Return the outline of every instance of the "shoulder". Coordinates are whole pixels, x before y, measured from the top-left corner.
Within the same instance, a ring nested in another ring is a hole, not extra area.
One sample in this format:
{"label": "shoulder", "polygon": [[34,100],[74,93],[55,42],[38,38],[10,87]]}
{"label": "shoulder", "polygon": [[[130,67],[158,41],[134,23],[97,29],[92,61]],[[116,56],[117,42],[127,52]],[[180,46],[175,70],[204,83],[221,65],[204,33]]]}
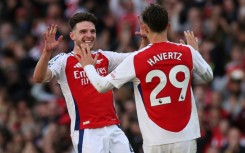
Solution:
{"label": "shoulder", "polygon": [[100,53],[104,55],[110,55],[108,56],[113,55],[123,55],[121,54],[128,55],[133,53],[135,52],[119,52],[115,51],[103,50],[99,49],[95,51],[92,51],[92,54]]}
{"label": "shoulder", "polygon": [[49,61],[49,65],[51,65],[58,62],[62,62],[63,60],[68,59],[66,58],[72,55],[72,53],[60,53],[56,55]]}
{"label": "shoulder", "polygon": [[100,50],[96,50],[98,51],[93,51],[92,54],[100,54],[104,56],[110,60],[120,60],[125,59],[125,58],[135,52],[125,53],[120,53],[113,51],[108,51]]}
{"label": "shoulder", "polygon": [[49,61],[52,62],[53,62],[57,60],[68,56],[68,54],[64,53],[60,53],[56,55]]}
{"label": "shoulder", "polygon": [[184,49],[195,49],[191,46],[186,44],[171,42],[169,40],[168,44],[171,45],[173,46],[171,47],[174,47]]}
{"label": "shoulder", "polygon": [[177,47],[188,50],[192,51],[196,51],[193,47],[187,44],[184,44],[171,42],[169,43],[176,45],[176,47]]}
{"label": "shoulder", "polygon": [[101,54],[106,55],[119,54],[117,52],[104,50],[99,49],[95,51],[90,52],[93,54]]}
{"label": "shoulder", "polygon": [[192,55],[192,56],[196,56],[194,55],[199,54],[199,51],[195,50],[192,46],[185,44],[170,42],[168,43],[171,44],[172,44],[174,48],[179,50],[180,51],[184,51],[181,53],[188,53]]}

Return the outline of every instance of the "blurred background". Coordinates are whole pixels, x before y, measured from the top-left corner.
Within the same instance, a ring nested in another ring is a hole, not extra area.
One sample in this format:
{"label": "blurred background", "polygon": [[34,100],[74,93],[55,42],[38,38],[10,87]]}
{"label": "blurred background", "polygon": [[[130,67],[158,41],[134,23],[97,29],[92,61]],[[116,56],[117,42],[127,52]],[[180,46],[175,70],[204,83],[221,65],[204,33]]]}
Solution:
{"label": "blurred background", "polygon": [[[64,39],[52,56],[54,56],[61,52],[69,52],[73,48],[73,44],[69,37],[69,31],[68,20],[70,16],[79,11],[86,11],[94,13],[99,19],[97,27],[97,41],[94,49],[113,50],[119,52],[131,52],[138,49],[140,39],[133,34],[139,27],[136,16],[150,3],[158,3],[165,6],[169,13],[170,21],[170,27],[168,33],[170,41],[177,42],[183,38],[183,30],[193,30],[199,41],[199,48],[202,55],[212,68],[214,73],[214,80],[208,84],[194,84],[193,89],[196,100],[200,121],[202,137],[197,140],[198,153],[245,153],[245,83],[244,79],[245,61],[245,0],[119,0],[0,0],[0,7],[0,153],[73,153],[69,130],[70,119],[67,112],[66,105],[59,86],[55,80],[45,84],[34,84],[32,78],[33,71],[42,51],[43,43],[43,34],[47,27],[54,23],[58,24],[58,36],[63,35]],[[132,84],[125,84],[121,89],[115,91],[117,113],[121,121],[121,126],[128,137],[136,153],[142,153],[142,139],[138,123],[133,94]]]}

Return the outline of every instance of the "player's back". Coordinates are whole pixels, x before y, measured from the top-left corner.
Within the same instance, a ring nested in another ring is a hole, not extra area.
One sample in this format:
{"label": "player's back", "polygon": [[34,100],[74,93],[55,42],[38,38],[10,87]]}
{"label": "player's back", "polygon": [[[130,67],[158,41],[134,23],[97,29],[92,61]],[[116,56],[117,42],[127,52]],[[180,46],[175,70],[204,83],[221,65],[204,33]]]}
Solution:
{"label": "player's back", "polygon": [[[193,63],[191,51],[189,47],[169,42],[155,43],[138,54],[134,58],[134,64],[136,76],[139,80],[140,84],[137,85],[138,96],[137,104],[138,110],[144,109],[146,111],[138,111],[138,119],[143,121],[140,124],[144,139],[145,140],[154,140],[147,143],[151,144],[158,144],[163,141],[161,140],[163,135],[165,143],[175,142],[177,138],[180,139],[176,141],[189,140],[199,136],[199,127],[196,110],[191,88],[192,75]],[[191,134],[185,138],[184,135],[190,132],[193,127],[196,134]],[[141,99],[143,103],[138,103]]]}

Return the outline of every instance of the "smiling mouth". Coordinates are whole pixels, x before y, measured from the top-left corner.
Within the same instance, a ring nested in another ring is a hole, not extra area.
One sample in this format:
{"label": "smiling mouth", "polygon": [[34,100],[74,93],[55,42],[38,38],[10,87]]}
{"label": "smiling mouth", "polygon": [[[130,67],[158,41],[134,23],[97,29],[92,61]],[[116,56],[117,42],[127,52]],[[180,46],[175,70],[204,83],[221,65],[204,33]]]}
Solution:
{"label": "smiling mouth", "polygon": [[83,41],[84,44],[86,44],[90,45],[94,42],[92,41]]}
{"label": "smiling mouth", "polygon": [[85,46],[90,47],[88,48],[92,49],[94,45],[94,41],[92,40],[86,40],[81,42],[83,43],[82,44]]}

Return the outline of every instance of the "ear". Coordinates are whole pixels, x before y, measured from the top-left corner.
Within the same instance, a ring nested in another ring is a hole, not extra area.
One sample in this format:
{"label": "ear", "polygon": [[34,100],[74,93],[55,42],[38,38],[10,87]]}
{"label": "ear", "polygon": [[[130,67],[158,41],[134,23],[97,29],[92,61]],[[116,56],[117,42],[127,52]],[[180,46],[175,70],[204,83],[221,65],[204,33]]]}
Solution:
{"label": "ear", "polygon": [[74,40],[75,38],[75,36],[73,32],[71,32],[69,33],[71,40]]}
{"label": "ear", "polygon": [[170,29],[171,28],[171,24],[169,22],[168,25],[166,29]]}
{"label": "ear", "polygon": [[142,26],[144,32],[147,34],[148,32],[149,34],[149,27],[145,24],[143,24],[143,28]]}

